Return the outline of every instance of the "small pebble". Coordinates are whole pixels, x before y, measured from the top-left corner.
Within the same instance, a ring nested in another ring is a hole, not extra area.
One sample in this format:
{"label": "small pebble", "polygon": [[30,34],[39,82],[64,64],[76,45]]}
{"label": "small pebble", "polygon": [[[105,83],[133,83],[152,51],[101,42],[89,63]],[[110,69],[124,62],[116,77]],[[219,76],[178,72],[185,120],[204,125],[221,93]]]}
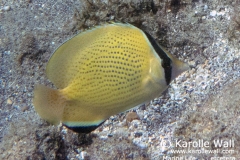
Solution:
{"label": "small pebble", "polygon": [[110,18],[111,20],[115,20],[113,19],[116,17],[112,16]]}
{"label": "small pebble", "polygon": [[108,134],[108,137],[113,137],[113,134]]}
{"label": "small pebble", "polygon": [[138,138],[134,139],[133,140],[133,144],[134,144],[138,147],[142,149],[146,149],[147,147],[147,143],[146,143],[142,141]]}
{"label": "small pebble", "polygon": [[100,136],[99,138],[102,140],[107,140],[108,138],[108,136]]}
{"label": "small pebble", "polygon": [[133,153],[130,153],[129,156],[128,154],[126,158],[129,159],[133,159],[134,156]]}
{"label": "small pebble", "polygon": [[166,146],[161,146],[160,151],[160,152],[165,153],[170,149]]}
{"label": "small pebble", "polygon": [[135,112],[129,112],[126,116],[126,121],[128,122],[132,122],[132,121],[137,119],[138,121],[140,119],[137,113]]}
{"label": "small pebble", "polygon": [[9,11],[10,10],[10,6],[4,6],[3,9],[5,11]]}
{"label": "small pebble", "polygon": [[199,103],[196,104],[197,107],[201,107],[203,105]]}
{"label": "small pebble", "polygon": [[141,137],[142,136],[142,132],[135,132],[134,135],[136,137]]}
{"label": "small pebble", "polygon": [[24,112],[30,108],[27,106],[25,106],[21,108],[21,111]]}
{"label": "small pebble", "polygon": [[208,8],[208,6],[206,5],[204,5],[204,10],[207,10]]}
{"label": "small pebble", "polygon": [[213,17],[217,15],[217,12],[214,10],[210,12],[210,16],[214,16]]}
{"label": "small pebble", "polygon": [[134,123],[133,126],[134,128],[138,128],[138,124],[136,123]]}
{"label": "small pebble", "polygon": [[81,159],[84,160],[89,158],[89,156],[86,151],[82,151],[80,155]]}
{"label": "small pebble", "polygon": [[12,100],[11,99],[7,99],[7,104],[11,105],[12,104]]}
{"label": "small pebble", "polygon": [[12,107],[16,109],[19,110],[19,106],[18,105],[15,105]]}

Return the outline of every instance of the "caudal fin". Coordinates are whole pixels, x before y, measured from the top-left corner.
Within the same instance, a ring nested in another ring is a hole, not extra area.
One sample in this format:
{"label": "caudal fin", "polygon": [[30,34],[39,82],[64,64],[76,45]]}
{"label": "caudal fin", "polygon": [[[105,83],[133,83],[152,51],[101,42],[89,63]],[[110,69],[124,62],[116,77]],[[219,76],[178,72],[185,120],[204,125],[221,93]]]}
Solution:
{"label": "caudal fin", "polygon": [[59,90],[54,89],[47,87],[43,85],[36,85],[34,91],[34,95],[33,104],[35,108],[35,109],[42,119],[43,119],[55,125],[59,124],[60,120],[61,122],[64,106],[65,100],[59,91]]}

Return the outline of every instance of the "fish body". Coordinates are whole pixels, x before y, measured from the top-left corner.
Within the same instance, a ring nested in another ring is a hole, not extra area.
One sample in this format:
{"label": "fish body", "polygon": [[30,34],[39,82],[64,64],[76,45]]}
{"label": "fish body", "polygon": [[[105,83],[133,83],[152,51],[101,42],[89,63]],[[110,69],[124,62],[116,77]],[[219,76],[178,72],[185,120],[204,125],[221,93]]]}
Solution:
{"label": "fish body", "polygon": [[158,97],[167,87],[171,81],[177,76],[188,69],[188,65],[180,61],[165,50],[147,33],[129,24],[113,23],[99,26],[79,34],[62,44],[54,53],[47,64],[46,73],[49,80],[59,89],[54,89],[41,85],[36,85],[34,92],[34,99],[33,101],[35,109],[41,117],[51,123],[56,124],[61,122],[66,126],[74,131],[88,133],[95,129],[111,116],[120,113]]}

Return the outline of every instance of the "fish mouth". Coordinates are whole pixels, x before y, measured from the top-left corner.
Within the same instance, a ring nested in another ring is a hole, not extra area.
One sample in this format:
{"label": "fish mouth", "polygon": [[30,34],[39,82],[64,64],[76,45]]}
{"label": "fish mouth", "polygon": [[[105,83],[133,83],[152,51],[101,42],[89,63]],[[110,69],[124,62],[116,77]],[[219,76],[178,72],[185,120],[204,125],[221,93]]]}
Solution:
{"label": "fish mouth", "polygon": [[181,74],[186,71],[190,69],[189,65],[188,64],[188,63],[183,62],[179,60],[174,57],[173,56],[174,60],[174,63],[172,65],[172,79],[171,77],[172,81],[174,79]]}

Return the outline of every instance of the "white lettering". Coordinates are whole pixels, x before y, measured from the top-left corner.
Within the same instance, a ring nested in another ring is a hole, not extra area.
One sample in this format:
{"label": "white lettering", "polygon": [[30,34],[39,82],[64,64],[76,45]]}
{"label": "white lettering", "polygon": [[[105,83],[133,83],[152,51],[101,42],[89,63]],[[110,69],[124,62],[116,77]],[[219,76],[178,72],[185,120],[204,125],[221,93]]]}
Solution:
{"label": "white lettering", "polygon": [[183,157],[169,157],[163,156],[163,160],[184,160]]}
{"label": "white lettering", "polygon": [[185,141],[183,141],[182,147],[186,148],[187,146],[188,148],[188,143]]}
{"label": "white lettering", "polygon": [[210,144],[209,143],[207,140],[205,143],[204,141],[204,147],[208,148]]}
{"label": "white lettering", "polygon": [[177,141],[179,140],[176,140],[176,147],[182,147],[180,143],[181,141],[182,140]]}
{"label": "white lettering", "polygon": [[[196,148],[200,147],[201,148],[206,147],[206,148],[210,147],[210,143],[207,141],[204,142],[203,140],[193,141],[188,142],[180,140],[176,140],[175,143],[175,147],[188,148],[186,147],[190,148],[191,147]],[[217,141],[216,143],[221,143]]]}
{"label": "white lettering", "polygon": [[193,141],[192,144],[193,147],[198,147],[199,145],[199,143],[195,141]]}
{"label": "white lettering", "polygon": [[222,147],[222,140],[218,140],[220,139],[212,141],[214,142],[214,146],[217,147]]}

